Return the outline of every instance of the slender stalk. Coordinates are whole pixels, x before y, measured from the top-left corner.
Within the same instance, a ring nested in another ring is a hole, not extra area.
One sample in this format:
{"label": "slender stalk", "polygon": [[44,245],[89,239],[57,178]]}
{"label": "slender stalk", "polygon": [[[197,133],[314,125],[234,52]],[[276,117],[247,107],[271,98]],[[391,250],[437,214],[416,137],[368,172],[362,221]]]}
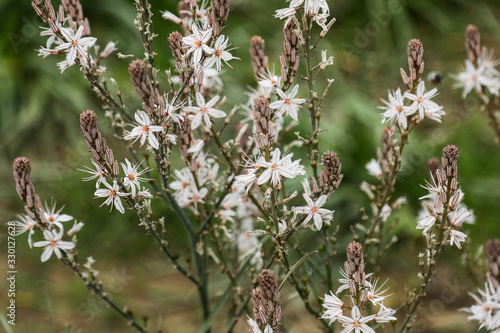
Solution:
{"label": "slender stalk", "polygon": [[108,297],[101,287],[98,286],[93,282],[84,276],[82,272],[74,262],[70,262],[68,259],[63,257],[62,262],[73,270],[86,285],[86,286],[101,298],[107,304],[117,312],[124,318],[127,320],[130,325],[140,332],[144,333],[148,332],[138,323],[137,323],[133,316],[126,313]]}

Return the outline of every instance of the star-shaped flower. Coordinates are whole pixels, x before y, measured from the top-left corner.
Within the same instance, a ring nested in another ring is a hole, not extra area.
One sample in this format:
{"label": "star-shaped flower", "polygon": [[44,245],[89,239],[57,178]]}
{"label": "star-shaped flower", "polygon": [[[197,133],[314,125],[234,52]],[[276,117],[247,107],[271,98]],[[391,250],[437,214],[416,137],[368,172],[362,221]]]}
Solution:
{"label": "star-shaped flower", "polygon": [[63,232],[62,228],[57,234],[55,230],[44,230],[43,234],[45,239],[45,241],[34,242],[33,246],[38,247],[44,247],[43,252],[41,257],[41,261],[44,262],[51,258],[52,253],[55,253],[58,259],[62,258],[62,251],[66,252],[66,251],[75,248],[74,242],[62,241]]}
{"label": "star-shaped flower", "polygon": [[270,104],[269,103],[269,108],[278,110],[279,116],[288,115],[293,119],[297,121],[297,112],[299,109],[301,104],[305,103],[307,99],[301,98],[294,98],[297,94],[299,87],[298,85],[295,85],[291,92],[287,95],[280,89],[276,87],[276,92],[280,98],[280,99]]}
{"label": "star-shaped flower", "polygon": [[218,118],[226,117],[226,113],[221,110],[212,107],[216,104],[220,97],[218,96],[213,97],[210,101],[206,102],[204,97],[200,92],[196,92],[196,99],[197,107],[188,106],[183,108],[186,111],[195,113],[191,123],[191,127],[193,130],[200,126],[202,119],[208,127],[212,127],[212,123],[209,117]]}
{"label": "star-shaped flower", "polygon": [[304,224],[313,219],[315,225],[317,230],[321,230],[323,223],[330,224],[330,222],[333,218],[334,211],[322,208],[325,204],[327,199],[327,195],[322,195],[315,201],[311,200],[313,199],[304,193],[303,196],[307,203],[307,206],[295,207],[295,212],[302,214],[308,214],[304,221]]}
{"label": "star-shaped flower", "polygon": [[129,132],[124,135],[124,140],[130,140],[134,139],[133,143],[140,139],[141,148],[147,138],[149,143],[154,149],[159,149],[159,142],[154,133],[163,131],[164,129],[162,126],[152,125],[149,117],[146,112],[142,111],[137,111],[135,114],[136,126]]}
{"label": "star-shaped flower", "polygon": [[108,184],[106,181],[102,181],[108,189],[97,189],[94,194],[97,197],[103,197],[107,198],[101,206],[105,204],[107,205],[111,205],[110,212],[114,205],[119,212],[124,213],[124,208],[122,203],[120,197],[129,196],[130,193],[121,192],[116,180],[114,180],[113,185]]}
{"label": "star-shaped flower", "polygon": [[193,34],[183,38],[183,42],[188,46],[187,54],[193,53],[192,62],[197,65],[200,61],[204,52],[208,54],[210,51],[214,50],[205,44],[211,39],[212,33],[212,28],[205,30],[200,30],[196,24],[192,24],[192,30]]}

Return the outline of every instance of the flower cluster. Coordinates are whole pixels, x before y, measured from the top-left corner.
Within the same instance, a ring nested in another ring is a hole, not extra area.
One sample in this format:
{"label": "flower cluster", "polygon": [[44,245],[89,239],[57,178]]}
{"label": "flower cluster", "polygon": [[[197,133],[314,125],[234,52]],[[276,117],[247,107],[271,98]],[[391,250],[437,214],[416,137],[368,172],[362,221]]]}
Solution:
{"label": "flower cluster", "polygon": [[500,287],[495,288],[490,281],[485,283],[484,290],[478,289],[477,294],[469,293],[476,303],[470,307],[462,309],[462,310],[471,314],[468,318],[469,321],[474,320],[480,322],[480,329],[484,327],[490,332],[498,332],[500,329]]}
{"label": "flower cluster", "polygon": [[[344,327],[343,332],[350,332],[356,329],[356,332],[371,333],[375,332],[373,328],[369,325],[370,322],[383,323],[391,322],[397,320],[394,316],[396,311],[383,305],[385,299],[390,295],[386,294],[388,288],[384,289],[385,281],[382,285],[378,286],[378,279],[369,279],[373,274],[365,274],[364,267],[363,250],[361,244],[353,242],[348,245],[347,252],[348,259],[344,265],[345,270],[340,271],[344,278],[338,281],[342,284],[335,293],[325,294],[323,305],[324,310],[321,318],[327,320],[330,325],[337,321]],[[377,314],[367,315],[362,315],[361,311],[368,302],[379,307]],[[341,295],[345,289],[349,291],[352,306],[349,306],[341,300]],[[350,316],[343,315],[347,309],[350,309]]]}
{"label": "flower cluster", "polygon": [[406,129],[412,120],[418,122],[422,120],[426,117],[438,122],[441,122],[441,118],[445,113],[439,105],[432,100],[438,93],[436,88],[426,92],[424,80],[418,84],[415,94],[407,91],[403,94],[399,88],[394,92],[388,94],[388,101],[381,99],[381,101],[386,105],[377,107],[386,111],[381,114],[383,123],[389,122],[398,126],[403,129]]}
{"label": "flower cluster", "polygon": [[335,19],[333,19],[327,24],[328,17],[330,16],[330,11],[326,0],[291,0],[289,6],[290,7],[277,10],[276,11],[275,17],[281,19],[286,19],[284,26],[286,27],[288,23],[295,18],[295,14],[303,9],[305,17],[309,17],[322,28],[321,36],[324,36],[328,31],[331,26],[335,21]]}
{"label": "flower cluster", "polygon": [[[68,3],[64,6],[60,6],[57,16],[55,11],[50,2],[34,2],[33,6],[37,14],[50,26],[42,28],[41,36],[49,36],[45,46],[39,49],[39,56],[46,57],[50,55],[66,54],[65,59],[57,64],[62,72],[69,67],[73,65],[78,61],[81,66],[89,67],[97,62],[90,53],[90,50],[95,44],[98,38],[90,37],[90,27],[88,21],[83,15],[81,4],[78,2]],[[101,53],[96,55],[99,60],[106,57],[111,53],[116,50],[114,42],[109,42]]]}
{"label": "flower cluster", "polygon": [[291,153],[283,157],[281,155],[281,150],[277,148],[270,153],[271,158],[267,162],[264,156],[259,156],[255,162],[249,160],[246,166],[245,174],[236,176],[236,185],[244,188],[248,191],[253,184],[255,183],[260,186],[269,182],[276,189],[282,189],[281,180],[284,178],[294,179],[298,175],[305,175],[305,168],[300,163],[300,159],[298,160],[292,161],[293,154]]}
{"label": "flower cluster", "polygon": [[[16,231],[16,237],[28,231],[28,243],[30,247],[43,247],[41,259],[42,262],[49,260],[53,253],[58,259],[62,258],[64,252],[74,249],[76,240],[72,241],[66,241],[63,239],[72,239],[76,233],[80,231],[84,225],[84,223],[76,221],[72,216],[61,213],[63,207],[57,210],[56,205],[53,201],[50,207],[46,202],[43,210],[44,218],[47,223],[39,223],[33,219],[26,215],[18,215],[18,219],[15,223]],[[74,221],[73,226],[65,232],[63,224],[70,221]],[[45,240],[32,242],[32,238],[41,234]]]}
{"label": "flower cluster", "polygon": [[464,194],[462,190],[458,187],[457,174],[457,167],[458,149],[453,145],[444,147],[441,167],[438,160],[430,160],[429,165],[431,180],[424,187],[430,192],[426,195],[421,197],[423,209],[420,212],[416,228],[422,230],[423,234],[427,237],[433,238],[437,235],[436,230],[444,230],[449,236],[449,244],[462,248],[461,243],[465,241],[467,235],[461,231],[463,223],[474,223],[474,216],[472,211],[467,208],[463,202]]}
{"label": "flower cluster", "polygon": [[495,68],[500,62],[494,55],[493,51],[487,51],[486,48],[481,49],[480,42],[480,36],[477,27],[469,25],[466,30],[466,47],[469,55],[469,59],[465,60],[465,69],[453,77],[456,81],[455,88],[463,88],[462,97],[463,99],[473,90],[480,96],[484,96],[486,92],[498,96],[500,91],[500,72]]}

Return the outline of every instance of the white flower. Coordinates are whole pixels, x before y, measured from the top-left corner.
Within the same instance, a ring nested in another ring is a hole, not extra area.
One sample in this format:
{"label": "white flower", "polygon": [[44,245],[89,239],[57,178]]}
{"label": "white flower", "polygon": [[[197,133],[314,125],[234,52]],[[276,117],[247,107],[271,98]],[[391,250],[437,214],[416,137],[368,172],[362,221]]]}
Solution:
{"label": "white flower", "polygon": [[198,64],[202,58],[203,52],[208,53],[213,50],[208,46],[206,44],[212,36],[212,28],[205,30],[200,30],[196,24],[192,24],[192,30],[193,34],[183,38],[183,42],[189,47],[186,54],[189,54],[193,52],[192,60],[194,64]]}
{"label": "white flower", "polygon": [[69,231],[68,229],[67,235],[68,237],[72,237],[73,235],[81,230],[84,225],[84,223],[82,222],[78,222],[75,220],[73,225]]}
{"label": "white flower", "polygon": [[82,177],[82,181],[89,181],[94,179],[97,178],[96,184],[96,188],[99,188],[100,185],[105,179],[106,172],[103,170],[101,168],[92,158],[91,161],[93,165],[94,165],[95,169],[93,169],[87,166],[83,166],[83,169],[76,169],[90,174],[90,176],[83,178]]}
{"label": "white flower", "polygon": [[273,89],[274,87],[278,87],[280,85],[281,81],[281,77],[279,77],[273,73],[270,72],[269,68],[268,67],[266,74],[264,75],[261,74],[258,80],[258,82],[259,86],[266,90],[264,91],[267,93]]}
{"label": "white flower", "polygon": [[377,314],[374,319],[377,323],[386,323],[390,321],[395,321],[398,319],[392,315],[396,314],[396,310],[389,308],[386,307],[382,304],[380,304],[380,308],[378,313]]}
{"label": "white flower", "polygon": [[441,111],[442,113],[442,107],[437,104],[433,101],[431,99],[438,95],[437,88],[434,88],[428,92],[426,92],[425,85],[424,81],[421,81],[418,85],[416,90],[416,94],[414,94],[407,92],[403,96],[408,99],[414,101],[410,106],[412,113],[416,112],[418,109],[420,120],[423,120],[426,115],[429,117],[438,113]]}
{"label": "white flower", "polygon": [[280,88],[276,88],[276,92],[280,99],[270,104],[269,103],[269,108],[278,110],[279,116],[288,115],[293,119],[297,121],[297,111],[299,110],[300,104],[306,103],[306,99],[302,98],[294,98],[296,97],[299,87],[298,83],[287,96]]}
{"label": "white flower", "polygon": [[94,194],[97,197],[108,197],[105,201],[100,207],[105,204],[107,205],[111,205],[110,212],[114,205],[119,212],[124,213],[124,208],[120,198],[121,197],[130,195],[130,193],[121,192],[116,180],[115,179],[112,186],[105,181],[103,182],[107,189],[97,189]]}
{"label": "white flower", "polygon": [[334,57],[332,56],[331,56],[327,58],[327,50],[322,50],[321,53],[322,60],[319,65],[320,69],[323,70],[328,66],[331,65],[333,65],[333,61]]}
{"label": "white flower", "polygon": [[248,317],[247,322],[251,328],[252,329],[252,333],[273,333],[273,330],[269,324],[264,328],[264,331],[260,330],[260,329],[256,321],[247,316]]}
{"label": "white flower", "polygon": [[385,223],[392,212],[392,211],[391,207],[387,204],[385,204],[382,208],[380,214],[381,221]]}
{"label": "white flower", "polygon": [[321,195],[315,202],[306,194],[302,194],[307,203],[307,206],[295,207],[295,212],[302,214],[308,214],[303,223],[307,223],[312,218],[317,229],[317,230],[321,230],[324,221],[328,226],[333,218],[334,211],[322,208],[325,204],[327,199],[327,195]]}
{"label": "white flower", "polygon": [[450,244],[451,246],[455,245],[460,249],[462,248],[461,243],[464,242],[467,236],[466,234],[457,230],[452,229],[450,232]]}
{"label": "white flower", "polygon": [[340,315],[344,315],[343,314],[344,303],[335,295],[330,290],[330,295],[325,293],[324,300],[322,305],[325,309],[321,317],[323,319],[329,320],[329,326],[338,319]]}
{"label": "white flower", "polygon": [[377,160],[373,159],[371,159],[366,165],[365,167],[368,171],[369,174],[378,178],[380,178],[382,175],[382,170],[380,165]]}
{"label": "white flower", "polygon": [[[61,33],[66,40],[66,42],[56,47],[55,50],[59,50],[57,51],[68,49],[68,53],[66,58],[67,66],[70,66],[74,64],[77,57],[85,59],[89,59],[88,49],[94,45],[97,39],[93,37],[81,37],[84,31],[84,27],[80,26],[75,34],[74,30],[71,28],[60,28]],[[63,72],[65,68],[61,68]]]}
{"label": "white flower", "polygon": [[162,16],[163,19],[169,20],[177,24],[181,24],[182,23],[182,19],[181,19],[171,12],[166,10],[166,11],[163,12],[161,11],[159,12],[162,12]]}
{"label": "white flower", "polygon": [[433,216],[429,215],[424,218],[418,221],[416,229],[424,229],[423,232],[423,234],[427,233],[430,228],[434,225],[437,219],[436,216]]}
{"label": "white flower", "polygon": [[216,104],[220,97],[218,96],[213,97],[210,101],[206,102],[204,96],[200,92],[196,92],[196,99],[197,107],[187,106],[189,107],[184,107],[184,111],[192,112],[196,113],[192,120],[191,127],[193,130],[200,126],[202,119],[208,127],[212,127],[212,123],[209,117],[220,118],[225,117],[227,113],[212,107]]}
{"label": "white flower", "polygon": [[135,119],[137,123],[135,127],[129,132],[124,135],[124,140],[135,140],[131,143],[135,143],[140,137],[140,141],[141,147],[145,142],[147,138],[149,143],[154,149],[159,149],[159,142],[154,133],[159,132],[164,130],[163,126],[152,125],[149,117],[146,112],[142,111],[137,111],[135,114]]}
{"label": "white flower", "polygon": [[464,222],[468,220],[472,215],[473,214],[466,209],[466,208],[462,207],[458,209],[451,212],[448,216],[450,222],[453,227],[461,227],[463,223]]}
{"label": "white flower", "polygon": [[160,116],[164,117],[165,115],[165,120],[172,120],[170,121],[177,123],[180,127],[182,121],[184,120],[184,117],[178,113],[175,112],[182,107],[183,103],[179,104],[175,106],[169,103],[168,100],[168,96],[164,97],[165,102],[165,106],[164,110],[160,109]]}
{"label": "white flower", "polygon": [[227,48],[229,40],[224,35],[220,35],[216,41],[213,48],[205,52],[212,56],[205,61],[204,65],[209,68],[216,64],[217,72],[221,72],[222,62],[223,61],[232,68],[228,63],[228,61],[234,59],[238,59],[237,57],[233,57],[230,52],[225,50]]}
{"label": "white flower", "polygon": [[31,249],[32,247],[32,236],[35,232],[34,228],[37,224],[38,223],[29,217],[30,216],[24,215],[19,215],[17,216],[19,220],[14,222],[15,228],[15,236],[18,236],[22,234],[27,231],[29,231],[28,236],[28,243]]}
{"label": "white flower", "polygon": [[[497,319],[500,308],[500,287],[496,289],[488,278],[488,283],[485,283],[484,291],[478,288],[478,292],[481,297],[472,293],[468,294],[475,300],[476,304],[472,305],[471,307],[462,309],[464,311],[473,314],[466,319],[470,320],[476,320],[481,323],[480,328],[485,327],[489,330],[498,329],[500,325]],[[495,315],[494,312],[498,312]]]}
{"label": "white flower", "polygon": [[389,121],[396,123],[401,127],[405,129],[407,128],[407,117],[415,112],[409,107],[404,105],[404,98],[399,87],[396,92],[392,93],[389,90],[388,97],[389,101],[382,99],[381,100],[386,106],[378,106],[379,109],[387,110],[382,114],[382,123]]}
{"label": "white flower", "polygon": [[264,160],[259,161],[260,166],[267,168],[259,177],[257,181],[257,185],[261,185],[271,180],[271,184],[276,188],[281,188],[281,177],[294,179],[297,175],[301,175],[305,174],[304,167],[299,164],[300,160],[292,162],[291,158],[294,154],[289,154],[282,158],[281,157],[281,152],[279,148],[276,148],[271,154],[271,160],[272,161],[268,162]]}
{"label": "white flower", "polygon": [[369,281],[368,288],[368,300],[374,304],[374,305],[378,305],[382,304],[385,299],[391,295],[384,295],[387,291],[390,288],[382,289],[387,281],[387,280],[381,285],[377,288],[377,285],[379,280],[378,278],[376,279],[372,279]]}
{"label": "white flower", "polygon": [[375,315],[366,316],[366,317],[361,316],[360,309],[356,306],[354,306],[351,311],[351,317],[340,315],[338,320],[341,322],[344,328],[341,333],[346,333],[354,331],[356,333],[375,333],[375,331],[369,326],[366,323],[374,319]]}
{"label": "white flower", "polygon": [[477,69],[474,65],[470,60],[465,60],[465,70],[454,76],[454,79],[458,82],[453,86],[456,88],[464,88],[462,94],[462,98],[464,98],[474,89],[478,93],[480,93],[482,89],[482,86],[491,86],[493,82],[491,77],[487,75],[487,66],[479,66]]}
{"label": "white flower", "polygon": [[61,250],[65,252],[74,248],[75,244],[71,242],[61,240],[63,235],[63,230],[61,229],[57,234],[55,230],[44,230],[43,234],[45,239],[45,241],[34,242],[33,246],[38,247],[44,247],[43,252],[41,257],[41,261],[44,262],[51,258],[52,253],[55,253],[58,259],[62,258]]}
{"label": "white flower", "polygon": [[64,207],[61,207],[56,213],[56,206],[55,202],[52,203],[52,207],[48,206],[47,202],[45,202],[45,206],[43,210],[43,213],[46,221],[51,225],[56,225],[60,228],[63,229],[62,222],[66,222],[74,219],[73,218],[73,217],[69,215],[65,214],[60,214],[60,213]]}
{"label": "white flower", "polygon": [[123,179],[123,184],[131,190],[132,197],[136,197],[136,191],[141,188],[140,182],[148,181],[149,179],[140,176],[152,170],[149,168],[145,168],[141,171],[137,171],[141,164],[136,164],[136,167],[132,166],[128,159],[124,159],[126,164],[120,163],[124,172],[125,176]]}
{"label": "white flower", "polygon": [[192,174],[190,169],[186,167],[180,170],[176,169],[174,171],[174,176],[172,177],[176,180],[170,183],[170,188],[176,191],[175,196],[177,198],[182,197],[190,191],[190,187],[195,183],[194,178]]}

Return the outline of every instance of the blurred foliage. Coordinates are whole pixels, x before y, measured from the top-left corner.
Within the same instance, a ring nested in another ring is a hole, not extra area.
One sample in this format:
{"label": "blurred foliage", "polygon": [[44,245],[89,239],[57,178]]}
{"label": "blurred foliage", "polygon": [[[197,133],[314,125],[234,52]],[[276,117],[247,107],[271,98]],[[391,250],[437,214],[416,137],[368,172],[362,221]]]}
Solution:
{"label": "blurred foliage", "polygon": [[[364,205],[369,212],[369,202],[358,188],[361,182],[369,178],[363,166],[375,155],[382,127],[377,108],[379,97],[386,98],[387,90],[402,86],[398,68],[407,66],[406,46],[409,39],[420,38],[424,44],[426,73],[435,70],[444,74],[438,101],[447,112],[442,125],[424,121],[410,137],[395,195],[407,196],[410,203],[398,212],[400,222],[396,230],[400,241],[382,263],[384,269],[394,276],[415,270],[417,260],[415,256],[422,240],[415,228],[415,220],[419,205],[418,198],[426,193],[421,187],[428,177],[426,162],[432,156],[440,157],[443,146],[452,143],[460,148],[459,180],[466,195],[465,202],[476,214],[476,224],[468,227],[472,250],[475,254],[486,239],[500,236],[498,203],[500,199],[500,155],[486,117],[479,109],[479,101],[470,96],[466,101],[460,100],[460,92],[452,89],[450,74],[458,71],[466,56],[463,37],[466,24],[477,24],[482,36],[482,43],[500,55],[500,6],[497,1],[365,0],[329,0],[332,15],[338,18],[331,31],[318,47],[335,56],[335,65],[329,67],[318,80],[335,79],[322,112],[321,150],[336,150],[341,160],[345,177],[332,202],[335,210],[335,223],[342,227],[338,247],[342,262],[345,245],[353,238],[348,228],[361,220],[360,208]],[[79,251],[84,256],[93,253],[101,267],[126,267],[139,278],[133,281],[131,291],[117,296],[117,300],[133,299],[128,304],[140,313],[162,314],[154,305],[196,298],[180,294],[176,287],[167,288],[154,278],[170,274],[152,241],[136,224],[133,214],[109,214],[105,207],[99,209],[100,202],[90,200],[95,185],[79,181],[83,174],[75,169],[89,163],[89,156],[79,128],[79,114],[86,109],[96,110],[102,131],[109,133],[109,124],[82,74],[74,66],[61,75],[56,67],[57,57],[40,58],[35,50],[45,43],[45,38],[38,36],[42,23],[34,13],[29,1],[0,0],[0,102],[0,146],[3,153],[0,159],[0,216],[10,220],[23,206],[16,194],[11,172],[12,160],[21,155],[29,157],[32,163],[32,175],[38,194],[49,201],[53,196],[60,205],[66,204],[65,212],[87,223],[80,235]],[[63,305],[75,310],[81,321],[87,314],[80,307],[91,300],[78,279],[53,262],[41,266],[38,250],[29,251],[22,240],[18,244],[19,272],[19,320],[33,316],[42,323],[23,326],[17,332],[42,332],[48,328],[49,322],[43,285],[49,281],[56,319],[71,318],[71,312],[60,310]],[[282,22],[271,18],[273,11],[286,5],[283,0],[232,0],[231,13],[225,33],[239,50],[233,52],[243,60],[234,64],[235,70],[226,69],[222,76],[229,105],[246,102],[245,89],[255,84],[249,56],[249,40],[254,35],[261,35],[266,41],[266,51],[272,64],[279,70],[278,56],[282,47]],[[133,24],[135,14],[133,1],[118,0],[110,1],[82,0],[93,33],[102,47],[109,41],[117,41],[120,53],[142,56],[139,34]],[[176,26],[162,19],[159,10],[176,11],[177,1],[157,1],[151,1],[154,12],[154,31],[159,34],[154,43],[161,81],[166,82],[164,71],[173,64],[166,38]],[[112,58],[105,61],[108,76],[117,79],[130,112],[140,107],[127,74],[129,59]],[[95,311],[101,323],[93,331],[108,331],[118,319],[109,311]],[[166,222],[178,250],[185,236],[174,218]],[[126,156],[120,141],[109,138],[108,142],[118,156]],[[301,113],[302,122],[293,131],[309,132],[306,112]],[[459,255],[447,255],[453,266],[459,267]],[[155,213],[170,216],[158,202]],[[127,263],[144,260],[145,253],[149,259],[144,265],[131,265]],[[178,326],[190,332],[190,325],[177,320]],[[144,302],[149,297],[155,298],[151,306]],[[141,285],[147,280],[149,289]],[[187,311],[193,313],[192,303]]]}

